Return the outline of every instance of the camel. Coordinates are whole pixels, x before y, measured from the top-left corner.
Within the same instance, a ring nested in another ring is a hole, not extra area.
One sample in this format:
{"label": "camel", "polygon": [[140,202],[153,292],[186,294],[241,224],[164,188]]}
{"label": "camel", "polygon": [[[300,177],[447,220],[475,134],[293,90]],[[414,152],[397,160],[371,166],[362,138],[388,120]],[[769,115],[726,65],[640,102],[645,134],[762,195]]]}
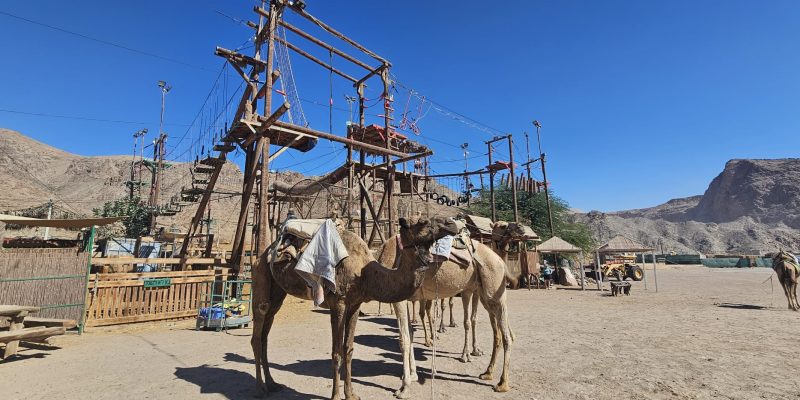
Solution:
{"label": "camel", "polygon": [[[500,381],[493,389],[498,392],[505,392],[509,390],[508,375],[510,352],[513,335],[509,324],[506,301],[505,284],[507,273],[504,261],[489,247],[477,242],[473,242],[475,258],[469,266],[462,266],[450,260],[434,264],[425,272],[422,285],[409,300],[429,300],[452,297],[461,292],[464,311],[465,344],[462,351],[461,362],[470,362],[467,343],[472,330],[473,336],[473,356],[482,354],[476,347],[474,335],[474,324],[478,299],[488,311],[494,334],[494,341],[491,359],[486,371],[478,377],[483,380],[492,380],[494,369],[501,344],[504,349],[504,363]],[[406,398],[410,396],[411,381],[416,380],[416,365],[413,355],[413,344],[408,321],[406,302],[395,302],[393,306],[397,317],[400,335],[400,343],[403,353],[403,372],[401,388],[394,393],[397,398]],[[385,265],[393,265],[397,268],[403,268],[404,259],[398,259],[399,245],[390,239],[380,250],[378,260]],[[470,301],[472,308],[470,313]]]}
{"label": "camel", "polygon": [[[498,221],[492,225],[492,238],[494,242],[494,250],[503,260],[508,252],[509,244],[513,241],[517,241],[524,238],[525,232],[521,224],[513,222]],[[432,303],[429,299],[421,302],[419,313],[422,323],[425,342],[426,347],[430,347],[432,342],[433,328],[433,322],[431,318],[430,319]],[[481,350],[477,348],[475,330],[477,322],[477,309],[474,308],[478,301],[478,294],[474,292],[472,293],[462,293],[462,296],[471,296],[470,303],[462,299],[465,304],[472,304],[473,314],[470,319],[473,344],[473,351],[470,355],[475,356],[479,356],[483,354]],[[445,307],[443,301],[441,304],[441,312],[442,318],[437,332],[442,333],[446,331],[444,324],[444,313]],[[516,288],[518,285],[517,279],[508,276],[506,280],[512,288]],[[452,296],[449,300],[451,317],[450,322],[450,327],[456,327],[452,314],[453,300]],[[462,356],[462,361],[469,362],[469,357]],[[428,318],[428,325],[425,325],[426,313]],[[468,338],[465,344],[465,348],[469,347]],[[428,334],[428,327],[430,330],[430,337]]]}
{"label": "camel", "polygon": [[[507,259],[510,243],[514,241],[519,241],[525,239],[525,232],[523,226],[516,222],[496,221],[492,226],[492,238],[495,252],[503,259]],[[519,288],[519,283],[515,276],[514,278],[507,281],[513,290]],[[528,274],[528,279],[530,279],[530,274]]]}
{"label": "camel", "polygon": [[794,311],[800,311],[800,305],[797,298],[797,287],[800,276],[800,266],[792,255],[782,250],[773,257],[772,267],[775,272],[788,300],[788,308]]}
{"label": "camel", "polygon": [[[399,237],[405,247],[399,252],[400,268],[386,268],[375,260],[369,247],[359,236],[349,231],[339,228],[339,233],[349,255],[335,267],[336,292],[326,291],[323,305],[331,310],[333,387],[330,399],[339,399],[340,385],[340,370],[344,360],[344,390],[346,399],[359,399],[353,392],[351,381],[351,368],[354,334],[361,304],[373,300],[389,303],[403,301],[409,297],[420,287],[427,265],[425,258],[432,243],[441,237],[455,232],[455,225],[450,221],[421,219],[410,223],[401,217]],[[253,270],[253,293],[254,316],[251,344],[256,365],[256,379],[260,391],[268,393],[281,390],[283,386],[275,382],[269,371],[267,348],[268,338],[276,314],[280,309],[287,294],[303,299],[311,300],[312,295],[305,281],[295,270],[297,258],[274,260],[268,250]],[[280,239],[270,247],[279,245]]]}

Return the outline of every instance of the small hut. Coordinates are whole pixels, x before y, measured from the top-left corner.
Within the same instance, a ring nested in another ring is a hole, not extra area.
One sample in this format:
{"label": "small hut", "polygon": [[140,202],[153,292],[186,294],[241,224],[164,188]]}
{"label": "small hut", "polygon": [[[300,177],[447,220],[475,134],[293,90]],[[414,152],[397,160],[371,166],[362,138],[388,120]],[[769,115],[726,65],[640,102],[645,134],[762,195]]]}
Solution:
{"label": "small hut", "polygon": [[[656,291],[658,291],[658,286],[657,281],[654,248],[646,246],[634,240],[621,235],[617,235],[596,250],[596,267],[598,271],[605,258],[612,254],[619,253],[627,253],[642,254],[642,260],[644,265],[644,255],[647,253],[652,253],[654,279]],[[598,289],[602,291],[602,274],[598,274]],[[644,280],[646,290],[646,276]]]}
{"label": "small hut", "polygon": [[537,246],[537,252],[540,254],[575,254],[579,256],[579,274],[581,289],[585,289],[584,284],[585,280],[583,266],[583,251],[581,248],[577,247],[557,236],[555,236]]}
{"label": "small hut", "polygon": [[472,215],[465,215],[467,226],[471,238],[485,244],[489,244],[492,243],[493,221],[489,218]]}

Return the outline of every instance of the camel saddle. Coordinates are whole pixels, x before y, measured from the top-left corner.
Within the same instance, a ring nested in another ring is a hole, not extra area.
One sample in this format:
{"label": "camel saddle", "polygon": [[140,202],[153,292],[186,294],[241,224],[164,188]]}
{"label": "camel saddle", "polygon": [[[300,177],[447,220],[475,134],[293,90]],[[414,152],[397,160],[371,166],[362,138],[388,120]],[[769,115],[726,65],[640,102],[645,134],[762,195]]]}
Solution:
{"label": "camel saddle", "polygon": [[[472,263],[474,256],[474,246],[467,232],[463,232],[451,237],[452,239],[446,256],[441,254],[436,254],[432,246],[429,255],[430,261],[434,263],[440,263],[446,261],[451,261],[463,267],[467,267]],[[399,250],[403,248],[399,233],[396,237],[396,242]]]}

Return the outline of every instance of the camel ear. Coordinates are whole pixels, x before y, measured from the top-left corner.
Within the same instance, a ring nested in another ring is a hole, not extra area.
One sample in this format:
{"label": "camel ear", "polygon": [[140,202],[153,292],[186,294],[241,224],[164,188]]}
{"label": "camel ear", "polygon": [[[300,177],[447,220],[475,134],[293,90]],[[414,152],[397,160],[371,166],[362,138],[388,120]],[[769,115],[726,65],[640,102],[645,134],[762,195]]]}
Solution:
{"label": "camel ear", "polygon": [[409,225],[407,220],[404,218],[400,218],[399,220],[399,224],[401,228],[408,229],[409,229]]}

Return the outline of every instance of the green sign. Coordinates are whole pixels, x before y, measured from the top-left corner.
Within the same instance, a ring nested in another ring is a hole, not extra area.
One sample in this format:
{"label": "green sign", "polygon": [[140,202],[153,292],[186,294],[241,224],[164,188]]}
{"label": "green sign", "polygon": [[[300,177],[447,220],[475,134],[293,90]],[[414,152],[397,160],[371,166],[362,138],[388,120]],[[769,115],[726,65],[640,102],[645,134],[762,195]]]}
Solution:
{"label": "green sign", "polygon": [[151,278],[143,280],[143,284],[144,288],[167,287],[171,286],[171,278]]}

